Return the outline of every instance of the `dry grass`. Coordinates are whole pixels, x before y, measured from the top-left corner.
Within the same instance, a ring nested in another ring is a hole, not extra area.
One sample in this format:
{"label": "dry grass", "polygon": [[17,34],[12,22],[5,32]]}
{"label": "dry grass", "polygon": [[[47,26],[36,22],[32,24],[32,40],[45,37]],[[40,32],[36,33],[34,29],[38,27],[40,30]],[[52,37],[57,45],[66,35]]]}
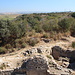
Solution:
{"label": "dry grass", "polygon": [[7,15],[0,15],[0,19],[7,20],[7,19],[12,20],[21,14],[9,14],[11,15],[5,14]]}

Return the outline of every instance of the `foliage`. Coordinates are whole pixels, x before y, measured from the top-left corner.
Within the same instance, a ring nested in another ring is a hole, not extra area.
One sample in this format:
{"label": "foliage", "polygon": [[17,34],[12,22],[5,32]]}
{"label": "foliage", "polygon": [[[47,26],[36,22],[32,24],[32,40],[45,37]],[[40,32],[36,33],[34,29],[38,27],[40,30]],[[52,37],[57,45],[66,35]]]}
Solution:
{"label": "foliage", "polygon": [[10,33],[8,21],[0,20],[0,38],[2,41],[2,45],[7,42],[8,38],[10,35]]}
{"label": "foliage", "polygon": [[75,18],[75,12],[70,15]]}
{"label": "foliage", "polygon": [[60,21],[59,20],[58,26],[59,24],[60,31],[66,32],[70,30],[71,24],[69,20],[65,18],[66,19],[64,19]]}
{"label": "foliage", "polygon": [[22,43],[21,46],[21,48],[24,48],[28,45],[26,43]]}
{"label": "foliage", "polygon": [[28,42],[30,46],[35,46],[35,44],[36,44],[40,41],[36,38],[30,38]]}
{"label": "foliage", "polygon": [[[40,35],[40,39],[42,35],[43,38],[50,38],[57,39],[59,36],[59,38],[61,37],[57,34],[60,33],[65,34],[66,32],[70,32],[72,36],[75,36],[75,18],[72,17],[75,17],[75,13],[72,13],[72,14],[68,12],[60,12],[62,13],[58,12],[60,13],[41,13],[25,14],[21,15],[12,20],[0,20],[0,47],[2,48],[1,51],[5,51],[2,53],[6,53],[8,49],[15,48],[13,47],[18,48],[23,48],[27,46],[25,45],[29,45],[28,44],[32,46],[33,46],[37,43],[39,42],[36,36],[35,34],[39,33],[41,36]],[[5,47],[7,49],[5,49],[1,47]],[[21,40],[23,39],[21,38],[27,38],[25,39]],[[45,34],[42,33],[45,32]],[[34,38],[32,37],[36,37],[36,38]]]}
{"label": "foliage", "polygon": [[40,25],[36,25],[34,28],[37,33],[39,33],[43,31],[42,26]]}
{"label": "foliage", "polygon": [[11,44],[6,44],[5,48],[7,49],[11,49],[12,48]]}
{"label": "foliage", "polygon": [[58,20],[56,19],[52,19],[54,20],[48,20],[47,22],[47,20],[44,22],[43,27],[44,31],[49,32],[49,31],[53,31],[57,30],[58,26]]}
{"label": "foliage", "polygon": [[51,59],[53,58],[49,55],[47,55],[47,58]]}
{"label": "foliage", "polygon": [[0,65],[0,69],[2,69],[2,70],[7,67],[6,66],[4,63]]}
{"label": "foliage", "polygon": [[48,38],[49,37],[48,34],[44,33],[46,34],[43,34],[42,38]]}
{"label": "foliage", "polygon": [[15,45],[17,43],[22,44],[23,42],[23,40],[21,39],[16,39],[15,41]]}
{"label": "foliage", "polygon": [[0,47],[0,54],[5,54],[7,51],[8,50],[4,47]]}
{"label": "foliage", "polygon": [[75,36],[75,19],[73,18],[70,19],[71,24],[71,28],[70,31],[72,36]]}
{"label": "foliage", "polygon": [[17,24],[16,22],[16,24],[12,24],[11,26],[11,30],[9,31],[11,31],[11,35],[15,38],[18,38],[24,36],[26,32],[26,25],[25,27],[24,23]]}
{"label": "foliage", "polygon": [[72,42],[72,47],[75,48],[75,42]]}

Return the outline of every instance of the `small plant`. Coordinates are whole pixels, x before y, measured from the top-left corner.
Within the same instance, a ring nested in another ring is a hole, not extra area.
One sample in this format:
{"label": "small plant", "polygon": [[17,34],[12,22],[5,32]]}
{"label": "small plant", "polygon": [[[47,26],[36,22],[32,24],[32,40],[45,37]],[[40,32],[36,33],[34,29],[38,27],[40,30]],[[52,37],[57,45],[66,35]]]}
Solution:
{"label": "small plant", "polygon": [[0,54],[5,54],[7,51],[8,50],[4,47],[0,47]]}
{"label": "small plant", "polygon": [[21,48],[21,45],[18,43],[16,43],[15,46],[15,48]]}
{"label": "small plant", "polygon": [[2,70],[7,67],[6,66],[4,63],[0,65],[0,69],[2,69]]}
{"label": "small plant", "polygon": [[75,12],[70,15],[75,18]]}
{"label": "small plant", "polygon": [[27,44],[26,43],[22,43],[21,48],[25,48]]}
{"label": "small plant", "polygon": [[51,59],[51,56],[49,55],[47,55],[47,58]]}
{"label": "small plant", "polygon": [[11,49],[13,47],[9,44],[8,44],[4,47],[7,49]]}
{"label": "small plant", "polygon": [[36,44],[40,41],[36,38],[30,38],[28,42],[30,44],[28,45],[35,46],[35,44]]}
{"label": "small plant", "polygon": [[48,34],[43,34],[42,38],[48,38],[49,37]]}
{"label": "small plant", "polygon": [[15,42],[16,43],[22,44],[24,42],[20,39],[16,39]]}
{"label": "small plant", "polygon": [[27,35],[31,37],[31,36],[35,35],[35,30],[32,30],[32,31],[27,34]]}
{"label": "small plant", "polygon": [[72,47],[75,48],[75,42],[72,42]]}

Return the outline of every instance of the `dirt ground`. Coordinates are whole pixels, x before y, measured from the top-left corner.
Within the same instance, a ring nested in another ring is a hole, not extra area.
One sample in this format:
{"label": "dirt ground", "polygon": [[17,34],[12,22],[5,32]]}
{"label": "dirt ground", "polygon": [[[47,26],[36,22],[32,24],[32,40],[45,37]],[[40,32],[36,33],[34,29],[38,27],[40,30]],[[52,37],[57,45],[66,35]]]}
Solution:
{"label": "dirt ground", "polygon": [[39,41],[41,42],[35,45],[37,46],[33,47],[28,47],[15,52],[6,54],[4,55],[0,55],[0,68],[1,66],[1,65],[6,64],[6,67],[1,70],[6,70],[15,69],[16,67],[20,67],[23,61],[24,60],[28,58],[29,57],[25,57],[22,53],[29,49],[34,48],[36,48],[40,46],[52,48],[54,46],[59,46],[64,48],[65,49],[71,49],[69,48],[73,49],[71,48],[71,44],[74,40],[75,42],[75,38],[70,36],[71,37],[62,37],[66,40],[62,40],[52,41],[48,43],[43,42],[45,41]]}

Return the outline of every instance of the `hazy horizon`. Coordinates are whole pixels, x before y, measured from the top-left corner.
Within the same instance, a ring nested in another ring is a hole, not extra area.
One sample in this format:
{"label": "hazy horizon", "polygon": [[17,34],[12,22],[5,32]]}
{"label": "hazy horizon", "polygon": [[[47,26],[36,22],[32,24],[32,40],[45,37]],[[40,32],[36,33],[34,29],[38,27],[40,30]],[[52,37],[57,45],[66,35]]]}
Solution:
{"label": "hazy horizon", "polygon": [[48,12],[58,12],[71,11],[75,11],[74,9],[75,5],[75,3],[74,5],[75,1],[73,0],[8,0],[4,1],[6,0],[1,0],[0,3],[0,13],[9,13],[7,12],[11,13],[10,12],[16,13],[14,12],[22,12],[31,13],[35,13]]}

